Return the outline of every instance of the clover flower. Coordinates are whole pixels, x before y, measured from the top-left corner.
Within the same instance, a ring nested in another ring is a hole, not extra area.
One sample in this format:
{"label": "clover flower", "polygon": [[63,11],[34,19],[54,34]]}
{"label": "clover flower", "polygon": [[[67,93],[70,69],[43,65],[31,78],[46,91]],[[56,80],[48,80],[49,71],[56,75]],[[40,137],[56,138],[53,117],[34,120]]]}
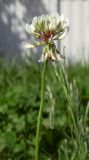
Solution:
{"label": "clover flower", "polygon": [[34,17],[32,21],[32,25],[26,24],[26,31],[30,34],[34,36],[37,40],[36,42],[32,44],[28,43],[25,43],[25,47],[28,48],[35,48],[37,46],[43,46],[41,58],[40,58],[39,62],[44,62],[48,60],[56,61],[62,59],[60,58],[64,58],[64,56],[60,54],[60,52],[58,51],[54,42],[56,40],[60,40],[64,38],[65,38],[65,37],[69,31],[69,29],[68,20],[63,17],[65,16],[61,15],[61,17],[59,14],[55,13],[56,14],[43,15],[38,17]]}

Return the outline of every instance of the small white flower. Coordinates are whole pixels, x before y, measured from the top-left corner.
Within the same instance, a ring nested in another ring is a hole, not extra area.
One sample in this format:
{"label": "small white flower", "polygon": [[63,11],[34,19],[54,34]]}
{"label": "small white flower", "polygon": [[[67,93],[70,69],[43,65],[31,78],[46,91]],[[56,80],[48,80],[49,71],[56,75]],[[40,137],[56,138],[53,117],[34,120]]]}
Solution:
{"label": "small white flower", "polygon": [[35,44],[25,44],[26,48],[33,48],[40,45],[43,46],[43,50],[42,55],[39,61],[42,62],[47,61],[45,60],[49,60],[56,61],[65,58],[59,54],[58,54],[54,41],[57,40],[62,40],[67,35],[69,31],[69,27],[68,20],[64,18],[64,14],[60,15],[57,13],[53,13],[55,14],[43,15],[38,17],[34,17],[32,21],[32,25],[26,24],[26,31],[31,34],[37,39],[40,41],[33,43]]}

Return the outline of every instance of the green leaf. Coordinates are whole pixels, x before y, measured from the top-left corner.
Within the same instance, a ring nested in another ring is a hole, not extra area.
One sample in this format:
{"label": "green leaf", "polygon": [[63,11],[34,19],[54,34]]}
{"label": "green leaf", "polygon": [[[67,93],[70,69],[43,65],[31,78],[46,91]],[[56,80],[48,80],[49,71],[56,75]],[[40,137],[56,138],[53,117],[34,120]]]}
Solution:
{"label": "green leaf", "polygon": [[4,136],[6,137],[4,137],[5,139],[5,143],[7,148],[12,149],[14,148],[16,143],[15,144],[16,140],[16,136],[14,132],[6,132]]}
{"label": "green leaf", "polygon": [[1,151],[5,148],[4,135],[3,133],[0,133],[0,152],[3,152]]}

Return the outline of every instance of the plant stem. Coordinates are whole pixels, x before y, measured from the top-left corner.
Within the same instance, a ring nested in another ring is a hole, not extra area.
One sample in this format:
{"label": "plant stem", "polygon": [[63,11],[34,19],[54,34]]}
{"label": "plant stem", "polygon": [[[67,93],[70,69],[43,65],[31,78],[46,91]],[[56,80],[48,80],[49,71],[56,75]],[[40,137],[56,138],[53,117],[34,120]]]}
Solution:
{"label": "plant stem", "polygon": [[44,62],[43,67],[41,81],[41,98],[39,111],[38,118],[37,126],[36,137],[36,145],[35,156],[35,160],[39,160],[39,144],[40,132],[41,124],[42,114],[43,108],[44,98],[45,84],[45,75],[47,63],[47,62],[48,61]]}

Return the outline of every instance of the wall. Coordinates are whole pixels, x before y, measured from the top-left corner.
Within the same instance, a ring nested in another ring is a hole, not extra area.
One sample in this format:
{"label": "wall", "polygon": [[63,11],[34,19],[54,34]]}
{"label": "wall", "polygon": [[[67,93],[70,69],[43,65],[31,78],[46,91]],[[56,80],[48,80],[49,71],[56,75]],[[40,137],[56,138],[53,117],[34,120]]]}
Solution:
{"label": "wall", "polygon": [[89,4],[89,0],[0,0],[0,51],[2,51],[4,57],[8,57],[8,59],[12,59],[12,57],[17,56],[20,58],[25,56],[26,53],[29,53],[29,51],[23,49],[22,44],[23,41],[28,41],[32,38],[25,32],[25,23],[27,22],[31,23],[32,17],[35,16],[39,16],[39,15],[57,11],[64,14],[69,20],[70,30],[69,34],[66,38],[66,39],[61,41],[61,52],[63,52],[63,46],[67,47],[66,48],[65,53],[66,51],[66,57],[68,57],[68,59],[72,59],[73,63],[75,61],[83,60],[88,61],[89,53]]}
{"label": "wall", "polygon": [[25,24],[28,23],[26,22],[31,23],[31,21],[34,16],[38,16],[42,14],[46,14],[53,11],[54,12],[56,11],[57,1],[57,0],[53,1],[55,0],[0,0],[0,53],[2,53],[5,58],[11,59],[16,56],[20,58],[25,56],[26,53],[30,51],[28,51],[24,50],[22,46],[22,42],[24,41],[28,41],[32,38],[26,33],[25,28]]}
{"label": "wall", "polygon": [[65,14],[68,19],[69,19],[70,31],[68,37],[62,42],[61,43],[61,51],[63,48],[63,46],[66,46],[66,50],[65,51],[69,59],[72,59],[72,62],[79,61],[89,61],[89,0],[61,0],[60,7],[60,12]]}

